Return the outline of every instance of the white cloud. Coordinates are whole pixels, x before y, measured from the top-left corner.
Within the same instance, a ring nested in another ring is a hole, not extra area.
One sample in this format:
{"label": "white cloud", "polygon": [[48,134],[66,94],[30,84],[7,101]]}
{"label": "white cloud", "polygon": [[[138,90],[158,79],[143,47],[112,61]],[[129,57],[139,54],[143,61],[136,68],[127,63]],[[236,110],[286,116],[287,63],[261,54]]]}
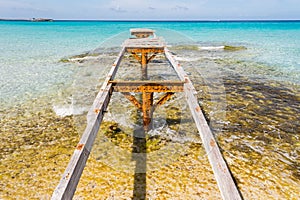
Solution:
{"label": "white cloud", "polygon": [[270,18],[280,16],[286,18],[293,13],[294,18],[299,18],[300,9],[299,0],[250,0],[246,1],[242,0],[184,0],[124,0],[88,0],[84,1],[80,0],[0,0],[0,17],[7,16],[16,17],[46,15],[57,18],[82,19],[90,18],[97,19],[112,19],[116,18],[137,19],[197,19],[235,19],[259,17],[265,18],[264,15]]}

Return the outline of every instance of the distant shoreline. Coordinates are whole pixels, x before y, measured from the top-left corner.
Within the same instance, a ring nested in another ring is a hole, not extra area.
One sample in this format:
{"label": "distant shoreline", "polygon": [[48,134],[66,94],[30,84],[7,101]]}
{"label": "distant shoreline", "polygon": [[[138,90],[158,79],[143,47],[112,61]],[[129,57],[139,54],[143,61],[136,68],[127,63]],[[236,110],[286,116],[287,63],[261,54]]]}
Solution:
{"label": "distant shoreline", "polygon": [[54,21],[53,19],[49,18],[31,18],[29,19],[0,19],[0,21],[22,21],[37,22],[50,22]]}
{"label": "distant shoreline", "polygon": [[[263,19],[259,20],[253,20],[251,19],[247,20],[241,19],[243,20],[191,20],[180,20],[176,19],[160,20],[144,19],[146,20],[132,20],[128,19],[124,20],[112,19],[67,19],[55,19],[57,20],[51,19],[51,21],[58,22],[300,22],[300,19],[285,19],[267,20]],[[34,18],[28,19],[7,19],[3,18],[2,20],[0,17],[0,21],[25,21],[32,22]],[[45,18],[46,19],[45,22],[48,22],[49,18]],[[43,19],[45,19],[44,18],[40,18]],[[41,20],[42,22],[44,21],[42,20]]]}

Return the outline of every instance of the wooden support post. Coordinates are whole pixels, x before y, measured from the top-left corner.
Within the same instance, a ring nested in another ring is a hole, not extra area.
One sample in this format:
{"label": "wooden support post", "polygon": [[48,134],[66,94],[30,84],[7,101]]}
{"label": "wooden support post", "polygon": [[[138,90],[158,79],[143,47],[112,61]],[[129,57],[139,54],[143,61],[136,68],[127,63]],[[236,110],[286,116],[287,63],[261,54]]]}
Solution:
{"label": "wooden support post", "polygon": [[147,57],[148,53],[144,51],[142,51],[141,58],[141,64],[142,76],[142,80],[148,80],[147,64]]}
{"label": "wooden support post", "polygon": [[143,117],[143,121],[144,129],[146,132],[150,130],[152,126],[152,118],[153,114],[152,110],[153,100],[153,93],[151,92],[143,92],[142,95],[142,99],[143,103],[142,107]]}

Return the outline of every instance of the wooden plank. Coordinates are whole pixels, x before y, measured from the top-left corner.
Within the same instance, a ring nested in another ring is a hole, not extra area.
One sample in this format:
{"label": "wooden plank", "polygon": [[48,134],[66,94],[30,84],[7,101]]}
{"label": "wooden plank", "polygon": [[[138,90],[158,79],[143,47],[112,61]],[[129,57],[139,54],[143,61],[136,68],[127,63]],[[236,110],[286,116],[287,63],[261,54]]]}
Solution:
{"label": "wooden plank", "polygon": [[184,83],[181,81],[111,81],[109,82],[113,84],[114,90],[114,91],[119,92],[183,92],[183,87]]}
{"label": "wooden plank", "polygon": [[189,84],[189,88],[193,94],[197,94],[197,92],[194,87],[188,76],[181,66],[180,63],[175,60],[174,57],[166,47],[164,50],[165,55],[167,59],[170,63],[172,67],[176,72],[180,80],[186,83],[187,84]]}
{"label": "wooden plank", "polygon": [[158,37],[154,37],[156,38],[135,38],[127,39],[123,42],[122,46],[128,48],[141,48],[139,49],[148,48],[164,48],[166,45],[163,39],[164,38]]}
{"label": "wooden plank", "polygon": [[52,196],[51,200],[64,199],[72,199],[84,168],[87,160],[91,151],[93,144],[97,134],[105,112],[109,103],[112,94],[113,88],[111,83],[109,83],[109,80],[113,79],[116,73],[124,53],[124,47],[112,67],[107,77],[105,82],[104,82],[100,91],[94,101],[93,105],[90,110],[87,116],[87,126],[80,140],[62,177]]}
{"label": "wooden plank", "polygon": [[108,82],[114,84],[112,85],[118,84],[131,85],[135,85],[140,86],[138,85],[152,84],[167,85],[165,86],[170,85],[170,86],[172,85],[183,86],[185,82],[180,80],[161,80],[163,81],[157,80],[135,80],[131,81],[121,80],[111,80]]}
{"label": "wooden plank", "polygon": [[164,53],[164,47],[145,47],[141,48],[137,47],[126,47],[126,51],[130,53],[136,53],[134,54],[141,53]]}
{"label": "wooden plank", "polygon": [[109,81],[113,80],[117,72],[119,66],[122,60],[123,56],[125,52],[125,47],[123,47],[118,56],[116,60],[113,64],[111,69],[106,78],[100,90],[100,91],[105,89],[106,87],[109,83]]}
{"label": "wooden plank", "polygon": [[218,145],[214,137],[198,103],[197,99],[194,94],[195,94],[195,89],[192,84],[192,83],[185,72],[176,60],[172,56],[166,47],[165,53],[166,57],[169,61],[177,73],[181,80],[187,82],[184,86],[184,90],[186,97],[186,99],[197,127],[205,149],[207,153],[208,158],[213,170],[222,198],[226,200],[238,200],[243,199],[235,183],[228,167],[221,153]]}
{"label": "wooden plank", "polygon": [[138,38],[148,38],[150,36],[155,36],[155,30],[143,28],[136,28],[134,29],[130,29],[131,35],[133,35],[137,37]]}
{"label": "wooden plank", "polygon": [[141,28],[138,28],[134,29],[130,29],[131,35],[133,35],[137,37],[138,38],[146,38],[150,36],[153,36],[155,31],[151,29]]}
{"label": "wooden plank", "polygon": [[152,35],[155,31],[156,30],[145,28],[132,28],[134,29],[130,29],[131,34],[138,33],[152,33]]}
{"label": "wooden plank", "polygon": [[63,199],[72,199],[81,176],[83,170],[90,153],[93,143],[97,134],[106,109],[108,105],[110,98],[113,85],[109,84],[105,91],[101,91],[95,101],[101,105],[94,109],[94,116],[89,119],[87,126],[80,141],[77,146],[65,171],[59,184],[53,193],[52,200]]}

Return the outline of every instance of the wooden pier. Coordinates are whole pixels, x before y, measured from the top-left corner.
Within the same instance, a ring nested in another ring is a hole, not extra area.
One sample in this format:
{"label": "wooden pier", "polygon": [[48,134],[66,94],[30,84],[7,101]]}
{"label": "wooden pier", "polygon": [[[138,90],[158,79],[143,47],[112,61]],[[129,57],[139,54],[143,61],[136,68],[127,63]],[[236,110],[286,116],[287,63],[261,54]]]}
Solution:
{"label": "wooden pier", "polygon": [[[120,92],[142,112],[144,131],[147,132],[152,128],[152,119],[153,113],[157,107],[163,104],[170,99],[173,94],[177,92],[184,92],[185,96],[205,149],[221,194],[222,198],[228,200],[234,200],[243,199],[235,183],[228,167],[221,153],[217,143],[209,127],[196,98],[197,93],[191,81],[181,66],[175,59],[168,49],[163,39],[155,36],[155,31],[150,29],[131,29],[131,34],[136,38],[131,38],[124,41],[122,48],[99,92],[87,116],[87,125],[85,130],[57,187],[52,196],[52,200],[63,199],[72,199],[84,168],[90,153],[104,115],[109,103],[113,92]],[[152,81],[148,79],[148,63],[158,54],[164,55],[177,74],[179,80],[175,81],[171,80],[167,81]],[[141,80],[137,81],[123,81],[115,80],[115,77],[125,52],[131,54],[141,65]],[[163,95],[154,103],[153,93],[163,93]],[[141,102],[131,93],[142,93]]]}

